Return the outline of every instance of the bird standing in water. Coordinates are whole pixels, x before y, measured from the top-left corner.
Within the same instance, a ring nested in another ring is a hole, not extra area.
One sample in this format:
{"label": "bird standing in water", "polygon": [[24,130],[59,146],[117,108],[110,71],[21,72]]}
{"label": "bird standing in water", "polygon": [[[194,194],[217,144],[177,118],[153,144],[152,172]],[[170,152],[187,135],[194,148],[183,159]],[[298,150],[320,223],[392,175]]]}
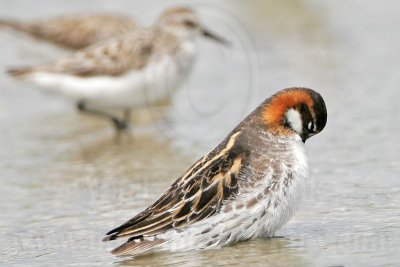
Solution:
{"label": "bird standing in water", "polygon": [[125,238],[126,242],[112,251],[113,255],[137,255],[151,251],[171,251],[222,247],[246,240],[262,237],[270,237],[291,218],[299,206],[305,187],[308,170],[304,144],[307,139],[323,130],[327,121],[327,110],[323,99],[319,93],[307,88],[290,88],[278,92],[266,100],[248,116],[214,149],[200,159],[172,184],[160,198],[147,208],[120,226],[107,233],[106,241]]}

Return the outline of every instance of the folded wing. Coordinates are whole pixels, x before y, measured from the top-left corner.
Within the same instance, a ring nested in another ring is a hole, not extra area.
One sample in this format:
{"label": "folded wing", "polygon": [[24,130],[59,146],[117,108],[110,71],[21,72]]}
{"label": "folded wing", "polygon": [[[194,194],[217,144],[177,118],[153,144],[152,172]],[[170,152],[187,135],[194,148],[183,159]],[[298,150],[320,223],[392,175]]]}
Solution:
{"label": "folded wing", "polygon": [[117,76],[125,73],[131,70],[139,70],[147,64],[151,54],[153,41],[152,42],[153,35],[148,31],[137,31],[106,41],[94,45],[75,53],[69,57],[55,61],[50,63],[32,67],[13,68],[8,71],[10,75],[17,76],[25,75],[34,72],[42,72],[67,74],[85,77],[102,75],[113,76]]}
{"label": "folded wing", "polygon": [[245,159],[245,153],[238,153],[232,150],[225,153],[221,153],[214,156],[215,157],[206,156],[198,161],[188,172],[179,179],[152,205],[129,221],[107,233],[108,236],[103,241],[118,239],[116,238],[129,237],[129,241],[112,252],[119,255],[134,251],[133,247],[137,247],[140,241],[148,241],[149,236],[157,244],[163,242],[156,236],[172,229],[177,229],[192,225],[218,213],[225,200],[234,198],[239,189],[238,182],[238,176],[242,167],[242,163]]}

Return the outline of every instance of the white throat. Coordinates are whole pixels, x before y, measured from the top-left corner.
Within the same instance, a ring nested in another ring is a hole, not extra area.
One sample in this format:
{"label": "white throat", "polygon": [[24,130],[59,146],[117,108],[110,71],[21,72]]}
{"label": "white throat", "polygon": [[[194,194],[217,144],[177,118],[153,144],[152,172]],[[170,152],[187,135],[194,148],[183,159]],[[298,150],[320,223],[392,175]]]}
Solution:
{"label": "white throat", "polygon": [[302,134],[302,121],[300,113],[296,110],[291,108],[285,114],[285,115],[287,122],[291,125],[292,129],[298,133],[298,134]]}

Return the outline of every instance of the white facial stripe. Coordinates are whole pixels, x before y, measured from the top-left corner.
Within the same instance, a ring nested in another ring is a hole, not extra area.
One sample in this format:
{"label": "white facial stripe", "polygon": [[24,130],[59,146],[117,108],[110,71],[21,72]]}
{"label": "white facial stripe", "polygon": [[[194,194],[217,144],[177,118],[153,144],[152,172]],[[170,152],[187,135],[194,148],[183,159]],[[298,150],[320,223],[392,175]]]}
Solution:
{"label": "white facial stripe", "polygon": [[285,115],[288,122],[291,126],[293,130],[300,134],[302,133],[302,121],[300,113],[296,110],[292,109],[289,109],[286,113]]}

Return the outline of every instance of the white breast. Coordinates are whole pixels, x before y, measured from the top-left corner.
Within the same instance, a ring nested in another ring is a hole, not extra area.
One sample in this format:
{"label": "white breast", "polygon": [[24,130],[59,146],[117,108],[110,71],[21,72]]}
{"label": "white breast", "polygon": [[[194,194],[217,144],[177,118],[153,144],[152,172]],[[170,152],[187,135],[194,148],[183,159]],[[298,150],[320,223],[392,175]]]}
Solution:
{"label": "white breast", "polygon": [[[305,179],[308,173],[308,167],[304,145],[299,136],[288,142],[292,143],[288,145],[291,149],[285,153],[290,158],[291,166],[288,166],[284,160],[279,160],[281,169],[283,173],[277,180],[277,184],[271,183],[275,171],[271,168],[267,172],[262,184],[258,185],[246,198],[245,203],[252,199],[256,198],[260,201],[249,209],[242,210],[237,219],[241,220],[241,227],[236,230],[241,232],[237,234],[237,241],[260,237],[268,237],[274,235],[276,231],[286,224],[298,209],[303,198],[305,190]],[[265,191],[270,185],[276,186],[277,190],[271,190],[266,195]]]}
{"label": "white breast", "polygon": [[292,178],[288,184],[285,184],[285,180],[281,178],[279,189],[277,192],[272,193],[270,198],[265,199],[263,204],[261,204],[259,208],[264,215],[261,218],[259,222],[260,228],[255,234],[256,237],[259,236],[263,237],[272,235],[285,224],[286,224],[298,209],[304,196],[306,182],[305,180],[308,174],[308,165],[303,142],[298,138],[299,140],[293,142],[293,155],[295,160],[293,165],[290,169],[286,166],[282,166],[282,168],[286,168],[287,175],[292,174]]}
{"label": "white breast", "polygon": [[146,88],[143,94],[146,98],[145,100],[151,103],[170,97],[188,75],[190,72],[195,56],[195,44],[192,42],[183,42],[179,47],[179,48],[175,55],[171,56],[160,56],[155,59],[153,64],[150,65],[146,70]]}

